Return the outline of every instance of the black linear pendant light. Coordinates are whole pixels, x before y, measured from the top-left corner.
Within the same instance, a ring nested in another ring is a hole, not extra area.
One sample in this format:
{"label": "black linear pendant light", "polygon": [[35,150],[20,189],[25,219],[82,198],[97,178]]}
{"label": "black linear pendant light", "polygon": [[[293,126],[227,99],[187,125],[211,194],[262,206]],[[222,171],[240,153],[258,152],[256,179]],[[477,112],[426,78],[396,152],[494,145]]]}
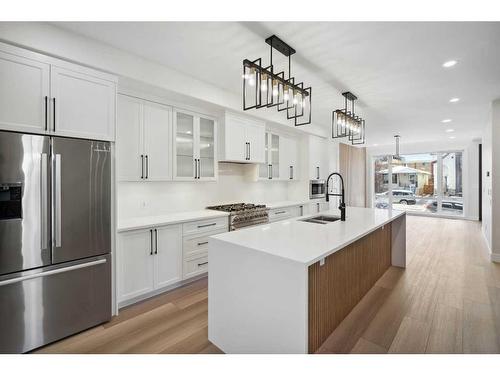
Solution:
{"label": "black linear pendant light", "polygon": [[[272,35],[264,41],[270,45],[270,62],[268,66],[263,66],[261,57],[253,61],[246,59],[243,62],[243,109],[245,110],[276,107],[279,112],[286,111],[287,119],[294,120],[294,126],[306,125],[311,123],[311,107],[312,87],[304,87],[303,82],[296,83],[295,77],[291,77],[291,57],[296,51],[290,46],[275,35]],[[288,75],[286,76],[284,71],[276,72],[273,63],[273,49],[275,49],[284,55],[288,57]]]}
{"label": "black linear pendant light", "polygon": [[365,120],[355,114],[354,106],[354,102],[358,99],[357,96],[350,92],[345,92],[341,94],[345,97],[345,107],[342,109],[338,109],[332,112],[332,138],[342,138],[347,137],[350,142],[354,145],[365,144]]}

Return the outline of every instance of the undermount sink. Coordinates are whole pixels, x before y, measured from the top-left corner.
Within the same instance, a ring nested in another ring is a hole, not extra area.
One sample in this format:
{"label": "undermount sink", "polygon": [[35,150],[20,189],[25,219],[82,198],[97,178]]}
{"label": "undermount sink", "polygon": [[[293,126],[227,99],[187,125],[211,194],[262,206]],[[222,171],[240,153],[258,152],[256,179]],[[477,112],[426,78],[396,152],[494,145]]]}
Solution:
{"label": "undermount sink", "polygon": [[340,220],[340,217],[327,215],[321,215],[312,217],[308,218],[299,220],[301,221],[313,223],[322,224],[326,224]]}

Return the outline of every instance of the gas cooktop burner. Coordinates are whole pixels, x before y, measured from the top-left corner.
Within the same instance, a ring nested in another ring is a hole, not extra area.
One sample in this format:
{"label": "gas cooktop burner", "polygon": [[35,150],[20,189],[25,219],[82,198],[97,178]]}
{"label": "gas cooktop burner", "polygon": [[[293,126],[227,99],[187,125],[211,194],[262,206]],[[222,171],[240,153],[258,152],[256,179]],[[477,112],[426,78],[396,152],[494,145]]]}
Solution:
{"label": "gas cooktop burner", "polygon": [[208,209],[229,212],[229,227],[231,231],[254,225],[268,223],[269,219],[268,209],[265,205],[261,205],[241,203],[234,203],[236,204],[231,204],[212,206],[206,208]]}
{"label": "gas cooktop burner", "polygon": [[212,206],[206,208],[209,209],[227,212],[243,211],[259,209],[263,209],[267,207],[264,205],[249,204],[243,203],[234,203],[236,204],[231,204]]}

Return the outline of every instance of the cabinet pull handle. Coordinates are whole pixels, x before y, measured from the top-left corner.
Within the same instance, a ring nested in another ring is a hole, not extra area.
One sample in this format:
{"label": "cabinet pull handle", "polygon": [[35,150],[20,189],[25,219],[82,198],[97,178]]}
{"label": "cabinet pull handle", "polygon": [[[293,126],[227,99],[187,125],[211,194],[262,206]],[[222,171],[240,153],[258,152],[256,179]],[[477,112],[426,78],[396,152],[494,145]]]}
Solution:
{"label": "cabinet pull handle", "polygon": [[150,255],[153,255],[153,231],[154,230],[150,229]]}
{"label": "cabinet pull handle", "polygon": [[272,166],[270,163],[268,166],[268,179],[272,179]]}
{"label": "cabinet pull handle", "polygon": [[55,133],[56,129],[56,98],[53,98],[53,130]]}
{"label": "cabinet pull handle", "polygon": [[208,261],[200,263],[197,264],[198,266],[199,267],[203,265],[208,264]]}
{"label": "cabinet pull handle", "polygon": [[48,96],[45,96],[45,131],[49,130],[48,129]]}
{"label": "cabinet pull handle", "polygon": [[197,179],[198,168],[197,167],[198,163],[197,165],[197,160],[195,157],[194,162],[194,179]]}
{"label": "cabinet pull handle", "polygon": [[283,214],[287,212],[285,211],[279,211],[275,212],[275,214]]}
{"label": "cabinet pull handle", "polygon": [[141,179],[144,179],[144,155],[141,154]]}
{"label": "cabinet pull handle", "polygon": [[198,159],[198,179],[200,179],[201,175],[201,159]]}
{"label": "cabinet pull handle", "polygon": [[155,235],[155,254],[158,254],[158,234],[157,229],[154,229]]}
{"label": "cabinet pull handle", "polygon": [[149,173],[149,166],[148,155],[145,155],[146,168],[146,172],[145,179],[148,179]]}
{"label": "cabinet pull handle", "polygon": [[320,167],[319,166],[315,168],[317,168],[317,179],[320,179]]}
{"label": "cabinet pull handle", "polygon": [[208,241],[203,241],[205,242],[201,242],[197,243],[198,246],[202,246],[203,245],[208,244]]}
{"label": "cabinet pull handle", "polygon": [[293,166],[290,166],[290,179],[293,179]]}
{"label": "cabinet pull handle", "polygon": [[202,225],[199,225],[196,227],[201,228],[208,227],[216,225],[218,223],[213,222],[215,223],[206,224]]}
{"label": "cabinet pull handle", "polygon": [[251,144],[252,143],[248,142],[248,160],[251,160]]}

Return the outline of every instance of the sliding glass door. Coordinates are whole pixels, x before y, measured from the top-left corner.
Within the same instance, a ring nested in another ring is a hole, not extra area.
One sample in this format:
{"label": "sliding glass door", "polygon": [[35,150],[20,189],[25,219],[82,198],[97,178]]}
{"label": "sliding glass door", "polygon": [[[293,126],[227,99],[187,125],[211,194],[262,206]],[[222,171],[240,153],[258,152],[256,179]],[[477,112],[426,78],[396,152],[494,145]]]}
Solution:
{"label": "sliding glass door", "polygon": [[374,208],[386,208],[391,207],[395,209],[424,214],[434,214],[459,216],[463,214],[462,169],[462,152],[451,152],[406,154],[396,158],[390,155],[374,157]]}

